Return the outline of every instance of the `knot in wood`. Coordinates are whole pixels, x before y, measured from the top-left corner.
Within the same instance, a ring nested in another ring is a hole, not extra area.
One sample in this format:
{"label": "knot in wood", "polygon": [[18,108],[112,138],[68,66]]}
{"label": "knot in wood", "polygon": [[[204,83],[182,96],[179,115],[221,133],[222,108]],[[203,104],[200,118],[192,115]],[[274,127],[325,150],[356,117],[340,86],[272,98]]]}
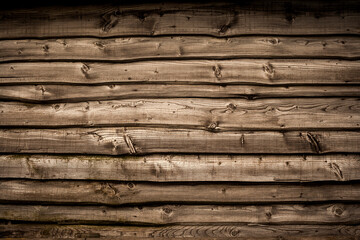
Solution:
{"label": "knot in wood", "polygon": [[105,47],[105,46],[102,42],[98,41],[99,42],[95,42],[94,45],[98,47],[100,49],[104,49]]}
{"label": "knot in wood", "polygon": [[234,112],[236,110],[237,106],[232,103],[231,103],[227,105],[227,110],[231,112]]}
{"label": "knot in wood", "polygon": [[49,52],[49,46],[48,45],[44,45],[43,48],[44,52],[47,53]]}
{"label": "knot in wood", "polygon": [[343,207],[336,205],[334,205],[332,209],[332,211],[335,216],[340,217],[344,212],[344,211]]}
{"label": "knot in wood", "polygon": [[54,105],[54,109],[57,110],[61,109],[60,108],[60,106],[61,105],[58,104]]}
{"label": "knot in wood", "polygon": [[267,63],[263,65],[263,70],[265,74],[269,79],[273,79],[274,77],[275,71],[272,65],[273,64]]}
{"label": "knot in wood", "polygon": [[267,42],[271,44],[275,45],[280,43],[280,40],[277,38],[272,38],[270,39],[266,39]]}
{"label": "knot in wood", "polygon": [[218,127],[218,123],[216,122],[211,122],[206,128],[208,129],[206,130],[212,131],[217,129]]}
{"label": "knot in wood", "polygon": [[130,190],[131,189],[135,187],[135,184],[131,182],[129,182],[128,184],[127,182],[127,186]]}
{"label": "knot in wood", "polygon": [[230,235],[233,237],[239,236],[238,235],[242,232],[239,230],[235,230],[231,231]]}
{"label": "knot in wood", "polygon": [[213,66],[213,70],[215,77],[219,80],[221,77],[222,79],[221,66],[217,65],[215,66]]}
{"label": "knot in wood", "polygon": [[164,209],[163,207],[163,212],[167,214],[168,214],[172,213],[172,209],[171,209],[167,207],[165,207]]}

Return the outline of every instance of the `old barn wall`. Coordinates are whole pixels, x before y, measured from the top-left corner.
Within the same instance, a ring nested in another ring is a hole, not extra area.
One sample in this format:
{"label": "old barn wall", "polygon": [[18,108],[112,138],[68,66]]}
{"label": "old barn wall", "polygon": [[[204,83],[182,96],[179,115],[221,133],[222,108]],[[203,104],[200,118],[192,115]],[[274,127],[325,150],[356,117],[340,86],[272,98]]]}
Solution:
{"label": "old barn wall", "polygon": [[31,8],[11,7],[0,12],[0,236],[12,238],[54,237],[59,238],[87,238],[110,237],[127,239],[161,237],[231,238],[252,239],[359,239],[360,232],[360,14],[358,1],[300,1],[280,0],[233,3],[192,3],[92,4],[51,6],[47,4]]}

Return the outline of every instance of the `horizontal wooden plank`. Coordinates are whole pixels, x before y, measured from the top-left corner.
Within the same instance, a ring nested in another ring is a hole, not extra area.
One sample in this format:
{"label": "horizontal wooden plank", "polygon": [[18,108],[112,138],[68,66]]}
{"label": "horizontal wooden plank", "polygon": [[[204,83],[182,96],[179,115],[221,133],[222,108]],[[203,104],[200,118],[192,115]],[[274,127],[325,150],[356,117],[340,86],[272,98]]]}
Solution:
{"label": "horizontal wooden plank", "polygon": [[54,179],[65,179],[137,181],[172,182],[179,181],[183,182],[192,181],[239,181],[262,182],[296,182],[319,181],[339,181],[360,180],[360,160],[360,156],[355,154],[345,155],[336,154],[303,156],[295,155],[188,155],[156,155],[115,157],[107,156],[94,156],[40,155],[0,155],[0,178]]}
{"label": "horizontal wooden plank", "polygon": [[285,239],[294,240],[312,240],[316,239],[323,240],[343,240],[356,239],[359,235],[359,226],[333,225],[233,225],[186,225],[164,226],[154,227],[150,226],[146,227],[126,226],[107,226],[85,225],[66,225],[44,224],[0,224],[0,236],[10,238],[99,238],[134,239],[152,239],[175,238],[210,239],[214,238],[219,239],[240,238],[244,240],[257,240],[263,238],[271,240]]}
{"label": "horizontal wooden plank", "polygon": [[360,38],[348,36],[305,37],[265,36],[248,36],[228,38],[222,38],[182,36],[174,36],[172,37],[158,37],[154,38],[148,37],[97,39],[99,38],[73,38],[51,39],[4,40],[0,41],[0,61],[51,60],[57,60],[84,61],[91,60],[114,61],[130,61],[160,59],[181,59],[198,58],[202,59],[241,58],[349,58],[360,58]]}
{"label": "horizontal wooden plank", "polygon": [[218,184],[192,184],[190,185],[181,183],[177,184],[161,183],[136,183],[130,182],[126,183],[71,181],[42,181],[20,180],[0,180],[0,201],[4,203],[22,202],[23,203],[34,202],[41,203],[92,204],[120,205],[125,204],[164,203],[266,203],[303,202],[330,201],[359,201],[360,197],[360,184],[308,184],[304,185],[272,184],[261,185],[233,184],[226,183]]}
{"label": "horizontal wooden plank", "polygon": [[215,98],[238,98],[253,99],[285,97],[360,97],[360,86],[328,86],[324,85],[312,86],[265,86],[243,85],[229,85],[225,86],[207,85],[167,84],[112,84],[108,85],[93,85],[91,86],[83,85],[6,85],[0,87],[0,100],[13,101],[17,101],[33,103],[52,102],[68,102],[95,101],[113,100],[139,98],[179,98],[184,97]]}
{"label": "horizontal wooden plank", "polygon": [[244,153],[270,154],[323,153],[351,153],[360,152],[360,131],[313,131],[309,132],[289,131],[285,132],[267,131],[237,131],[217,132],[201,130],[181,129],[145,128],[66,128],[64,129],[0,129],[0,152],[5,153],[56,153],[101,154],[113,155],[130,154],[164,153],[168,152],[179,153]]}
{"label": "horizontal wooden plank", "polygon": [[116,223],[139,224],[184,224],[195,223],[199,224],[204,223],[242,223],[265,224],[269,223],[274,224],[323,224],[334,223],[359,224],[360,220],[360,204],[324,204],[314,205],[284,204],[280,205],[274,204],[272,205],[195,205],[176,205],[129,207],[79,206],[29,205],[0,205],[0,219],[14,221],[32,221],[66,223]]}
{"label": "horizontal wooden plank", "polygon": [[145,5],[141,7],[105,5],[98,5],[62,7],[60,12],[58,6],[39,8],[4,10],[0,12],[1,19],[0,28],[0,38],[45,37],[72,36],[115,36],[179,34],[205,34],[217,36],[227,36],[243,34],[294,34],[298,35],[311,34],[359,34],[359,13],[355,10],[359,8],[358,2],[352,0],[346,4],[331,1],[326,3],[319,1],[316,4],[298,1],[281,1],[274,3],[262,2],[252,6],[247,2],[239,5],[225,4],[217,4],[195,5],[187,4],[169,5],[165,4]]}
{"label": "horizontal wooden plank", "polygon": [[0,126],[25,127],[71,127],[114,126],[118,127],[131,126],[153,126],[202,129],[215,131],[224,130],[308,130],[335,129],[360,129],[360,98],[308,98],[264,99],[255,101],[239,99],[172,98],[160,99],[140,99],[105,101],[96,101],[75,103],[33,104],[17,102],[0,102],[0,111],[1,115]]}
{"label": "horizontal wooden plank", "polygon": [[329,60],[291,59],[244,59],[240,60],[200,60],[166,61],[150,61],[127,63],[103,63],[59,62],[38,62],[4,63],[0,64],[0,84],[27,84],[31,83],[52,84],[60,83],[89,84],[143,83],[181,83],[200,84],[204,83],[221,85],[228,84],[285,85],[309,85],[330,84],[334,85],[353,84],[360,84],[360,61]]}

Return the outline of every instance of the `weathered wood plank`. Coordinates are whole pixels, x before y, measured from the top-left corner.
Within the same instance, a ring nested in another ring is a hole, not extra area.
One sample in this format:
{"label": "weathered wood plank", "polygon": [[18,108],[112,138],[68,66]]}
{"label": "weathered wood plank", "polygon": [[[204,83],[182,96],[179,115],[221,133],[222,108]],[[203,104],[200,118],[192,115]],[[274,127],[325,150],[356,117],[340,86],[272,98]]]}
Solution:
{"label": "weathered wood plank", "polygon": [[243,85],[228,85],[224,86],[208,85],[166,84],[125,84],[121,85],[117,84],[112,84],[108,85],[91,85],[93,86],[77,85],[12,85],[0,87],[0,100],[9,100],[33,103],[54,102],[68,102],[95,101],[113,100],[139,98],[179,98],[184,97],[215,98],[241,98],[250,99],[296,97],[360,97],[360,86],[328,86],[324,85],[312,86],[265,86]]}
{"label": "weathered wood plank", "polygon": [[139,224],[184,224],[195,223],[199,224],[204,223],[242,223],[265,224],[269,223],[276,224],[322,224],[335,223],[358,224],[360,221],[360,204],[322,204],[314,205],[284,204],[280,205],[274,204],[272,205],[237,205],[233,206],[225,205],[173,205],[134,207],[129,207],[79,206],[29,205],[0,205],[0,219],[15,221],[35,221],[65,223],[116,223]]}
{"label": "weathered wood plank", "polygon": [[304,84],[308,85],[331,84],[335,85],[350,84],[360,84],[359,76],[360,74],[360,61],[295,59],[244,59],[240,60],[200,60],[166,61],[149,61],[129,63],[92,63],[70,62],[40,62],[4,63],[0,64],[0,84],[12,84],[37,83],[48,84],[65,83],[90,84],[143,83],[185,83],[198,84],[205,83],[222,85],[227,84],[285,85],[300,85]]}
{"label": "weathered wood plank", "polygon": [[355,239],[360,236],[359,233],[360,227],[357,225],[353,226],[339,225],[186,225],[164,226],[154,227],[150,226],[146,227],[126,226],[105,226],[83,225],[28,224],[0,224],[0,236],[10,238],[92,238],[97,238],[136,239],[190,238],[195,239],[210,239],[214,238],[219,239],[240,238],[244,240],[266,239],[273,240],[283,239],[296,240],[311,240],[315,239],[324,240],[344,240]]}
{"label": "weathered wood plank", "polygon": [[[331,2],[306,3],[299,1],[282,1],[275,3],[262,2],[252,6],[247,3],[239,5],[223,4],[192,5],[188,4],[168,5],[157,4],[153,5],[145,5],[141,7],[125,6],[116,6],[112,5],[63,7],[58,12],[58,7],[53,7],[7,10],[1,11],[0,38],[45,37],[72,36],[112,36],[182,34],[204,34],[218,36],[227,36],[245,34],[294,34],[298,35],[311,34],[359,34],[359,13],[355,10],[359,8],[358,2],[352,0],[346,4]],[[336,14],[338,10],[341,14]]]}
{"label": "weathered wood plank", "polygon": [[295,155],[192,155],[155,155],[118,157],[104,156],[26,155],[0,155],[0,178],[54,179],[73,179],[106,180],[133,181],[173,182],[178,181],[184,182],[191,181],[238,181],[261,182],[296,182],[319,181],[339,181],[360,180],[360,156],[352,154],[348,155],[337,154],[300,156]]}
{"label": "weathered wood plank", "polygon": [[297,98],[275,99],[263,99],[254,101],[241,99],[228,99],[180,98],[170,99],[140,99],[105,101],[96,101],[75,103],[33,104],[17,102],[0,102],[0,126],[25,127],[71,127],[114,126],[118,127],[131,126],[153,126],[202,129],[214,131],[223,130],[306,130],[337,129],[360,129],[360,101],[356,98]]}
{"label": "weathered wood plank", "polygon": [[10,40],[4,40],[0,41],[0,61],[51,60],[59,60],[82,61],[91,60],[114,61],[131,61],[161,59],[181,59],[198,58],[202,59],[241,58],[353,58],[360,58],[360,37],[338,36],[314,37],[302,37],[268,36],[264,37],[252,36],[237,37],[225,39],[221,38],[182,36],[175,36],[173,37],[166,37],[146,38],[142,37],[130,38],[113,38],[109,39],[87,38],[46,39]]}
{"label": "weathered wood plank", "polygon": [[4,203],[23,202],[23,203],[34,202],[40,203],[93,204],[120,205],[125,204],[164,203],[195,203],[199,204],[206,203],[271,203],[333,201],[360,201],[360,184],[308,184],[304,185],[274,184],[258,185],[230,184],[226,183],[220,184],[196,184],[186,185],[182,184],[150,183],[128,183],[69,181],[42,181],[20,180],[0,180],[0,201]]}
{"label": "weathered wood plank", "polygon": [[5,153],[67,153],[90,154],[105,154],[110,155],[133,154],[162,153],[170,152],[179,153],[244,153],[270,154],[323,153],[345,152],[350,153],[360,152],[360,131],[313,131],[309,132],[293,131],[280,132],[274,131],[234,131],[218,132],[188,129],[154,128],[64,128],[62,129],[0,129],[0,152]]}

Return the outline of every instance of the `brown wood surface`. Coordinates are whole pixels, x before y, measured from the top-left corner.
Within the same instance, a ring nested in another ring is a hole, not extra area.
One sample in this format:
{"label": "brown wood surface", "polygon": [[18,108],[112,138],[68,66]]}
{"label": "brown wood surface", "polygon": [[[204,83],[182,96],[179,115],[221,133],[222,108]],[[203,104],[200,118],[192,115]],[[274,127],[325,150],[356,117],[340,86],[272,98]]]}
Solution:
{"label": "brown wood surface", "polygon": [[204,223],[229,223],[266,224],[324,224],[335,223],[358,224],[360,221],[360,204],[337,204],[321,204],[311,205],[289,204],[255,205],[173,205],[130,207],[80,206],[31,205],[0,205],[0,219],[22,221],[33,221],[63,223],[115,223],[138,224],[184,224],[195,223],[199,224]]}
{"label": "brown wood surface", "polygon": [[314,155],[288,155],[211,155],[207,154],[197,155],[185,155],[166,155],[126,156],[119,157],[103,156],[85,156],[79,155],[75,156],[57,155],[0,155],[0,178],[54,179],[112,180],[131,181],[173,182],[178,181],[182,182],[195,181],[201,182],[208,181],[237,181],[260,182],[296,182],[319,181],[339,181],[360,180],[360,156],[353,154],[346,155],[340,154]]}
{"label": "brown wood surface", "polygon": [[[159,4],[135,8],[109,5],[97,6],[62,7],[61,12],[57,6],[33,9],[18,9],[1,11],[0,15],[2,20],[0,26],[0,38],[45,37],[80,36],[118,36],[145,35],[149,36],[167,34],[204,34],[218,36],[227,36],[245,34],[287,34],[291,35],[324,34],[359,34],[359,14],[356,10],[360,5],[355,1],[351,1],[346,5],[337,2],[323,3],[312,3],[280,1],[274,4],[264,3],[257,7],[252,7],[248,5],[236,6],[227,4],[203,5],[179,4],[163,5]],[[339,9],[343,10],[338,14],[333,13]]]}
{"label": "brown wood surface", "polygon": [[151,239],[176,238],[211,239],[332,239],[359,239],[360,209],[360,11],[360,2],[355,0],[341,1],[262,0],[203,4],[197,3],[96,3],[91,1],[81,2],[46,4],[40,7],[23,5],[3,6],[0,15],[0,238],[72,238]]}
{"label": "brown wood surface", "polygon": [[289,131],[285,132],[273,131],[236,131],[218,132],[211,130],[174,129],[154,128],[67,128],[63,129],[0,129],[0,152],[5,153],[63,153],[86,154],[106,154],[111,155],[134,154],[163,153],[167,152],[180,153],[240,153],[244,154],[248,153],[261,154],[269,153],[273,154],[326,153],[351,153],[360,152],[360,131]]}
{"label": "brown wood surface", "polygon": [[184,36],[174,36],[170,37],[158,37],[112,38],[108,39],[88,38],[44,39],[8,40],[4,40],[0,41],[0,61],[54,60],[69,61],[83,61],[90,60],[113,61],[130,61],[160,59],[181,59],[198,58],[202,59],[257,58],[333,58],[359,59],[360,55],[360,38],[349,36],[297,37],[273,36],[248,36],[229,38],[220,38]]}
{"label": "brown wood surface", "polygon": [[190,203],[194,204],[219,203],[274,203],[299,202],[358,201],[360,198],[360,184],[308,184],[304,185],[272,184],[261,185],[247,184],[231,184],[227,183],[217,184],[186,184],[180,183],[176,184],[154,183],[123,183],[84,181],[41,181],[19,180],[0,180],[0,201],[4,203],[10,203],[17,202],[26,204],[30,202],[58,204],[102,204],[111,205],[132,204],[157,203]]}
{"label": "brown wood surface", "polygon": [[329,85],[360,84],[360,61],[299,59],[235,59],[231,60],[214,60],[148,61],[125,63],[71,62],[17,62],[0,64],[0,84],[27,84],[31,83],[52,84],[60,83],[79,84],[97,84],[136,83],[170,83],[211,84],[223,85],[227,84],[276,85]]}
{"label": "brown wood surface", "polygon": [[338,129],[360,129],[360,103],[358,98],[323,98],[267,99],[254,101],[239,99],[225,99],[169,98],[167,99],[138,99],[130,100],[81,102],[79,103],[33,104],[13,102],[0,102],[0,126],[31,127],[71,127],[114,126],[118,127],[131,126],[151,126],[195,128],[209,130],[303,130]]}
{"label": "brown wood surface", "polygon": [[118,239],[156,239],[173,238],[210,239],[219,239],[223,240],[228,239],[259,240],[265,238],[271,240],[285,239],[294,240],[343,240],[356,239],[359,235],[359,225],[348,226],[339,224],[337,225],[242,225],[236,224],[230,225],[226,224],[220,225],[189,225],[161,226],[157,227],[149,226],[145,227],[129,226],[107,226],[85,225],[67,225],[41,224],[0,224],[0,233],[2,237],[15,238],[80,238],[93,239],[97,238]]}
{"label": "brown wood surface", "polygon": [[228,86],[204,85],[174,84],[120,84],[98,85],[86,86],[88,85],[49,85],[16,85],[0,86],[0,100],[13,101],[18,101],[32,103],[47,103],[93,101],[115,100],[139,98],[182,98],[187,97],[210,98],[242,98],[251,100],[255,99],[270,98],[331,97],[360,97],[360,86],[328,86],[324,85],[302,86],[267,86],[245,85],[226,85]]}

